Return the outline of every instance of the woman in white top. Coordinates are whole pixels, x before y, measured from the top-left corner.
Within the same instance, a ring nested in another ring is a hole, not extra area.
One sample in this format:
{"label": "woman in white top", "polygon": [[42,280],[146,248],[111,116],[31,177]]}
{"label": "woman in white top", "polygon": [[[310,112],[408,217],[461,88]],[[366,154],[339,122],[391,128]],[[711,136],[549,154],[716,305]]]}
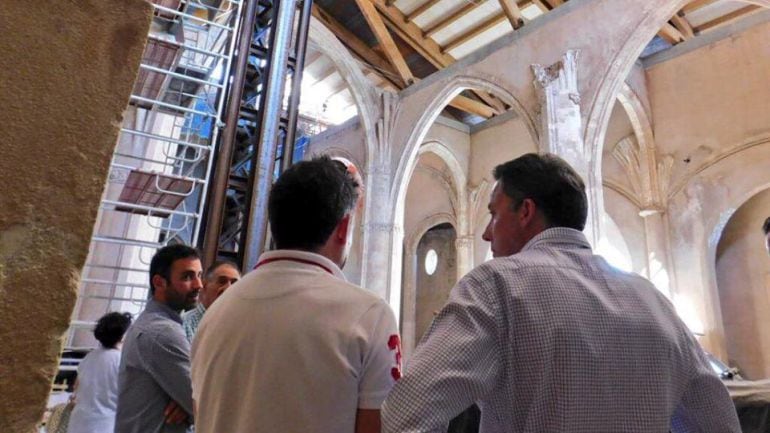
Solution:
{"label": "woman in white top", "polygon": [[75,406],[72,412],[68,428],[68,433],[113,433],[114,429],[118,390],[118,373],[121,355],[120,350],[122,339],[131,322],[131,314],[125,313],[111,312],[100,318],[94,330],[95,337],[101,343],[100,347],[93,350],[82,360],[79,366],[75,392]]}

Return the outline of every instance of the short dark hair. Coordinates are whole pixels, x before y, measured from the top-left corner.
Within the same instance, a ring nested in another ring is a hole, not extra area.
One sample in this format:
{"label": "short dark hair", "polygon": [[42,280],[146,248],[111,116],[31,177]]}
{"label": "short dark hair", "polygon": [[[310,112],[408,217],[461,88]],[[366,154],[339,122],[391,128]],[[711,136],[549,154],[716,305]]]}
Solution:
{"label": "short dark hair", "polygon": [[534,201],[538,209],[542,212],[549,227],[567,227],[582,231],[585,227],[588,210],[588,205],[584,182],[571,166],[564,160],[553,154],[541,154],[529,153],[513,160],[497,166],[493,172],[494,177],[500,184],[504,193],[512,199],[516,208],[527,198]]}
{"label": "short dark hair", "polygon": [[327,241],[346,213],[350,212],[355,207],[358,197],[358,184],[348,172],[343,164],[326,156],[323,156],[297,163],[284,172],[274,184],[270,193],[268,210],[271,232],[277,248],[315,251]]}
{"label": "short dark hair", "polygon": [[99,319],[93,332],[96,339],[106,348],[114,348],[118,342],[120,342],[131,323],[132,317],[130,313],[111,312],[106,314]]}
{"label": "short dark hair", "polygon": [[206,279],[210,279],[213,274],[219,267],[223,266],[227,266],[231,267],[240,273],[241,272],[237,264],[231,261],[227,260],[217,260],[211,264],[207,269],[204,275]]}
{"label": "short dark hair", "polygon": [[762,229],[765,235],[768,235],[766,234],[770,233],[770,217],[769,217],[767,218],[766,218],[763,224]]}
{"label": "short dark hair", "polygon": [[172,244],[163,247],[158,250],[152,258],[149,271],[150,277],[150,294],[154,294],[155,289],[152,282],[153,275],[159,275],[167,281],[170,281],[170,274],[173,263],[179,259],[194,258],[200,259],[200,255],[196,249],[183,244]]}

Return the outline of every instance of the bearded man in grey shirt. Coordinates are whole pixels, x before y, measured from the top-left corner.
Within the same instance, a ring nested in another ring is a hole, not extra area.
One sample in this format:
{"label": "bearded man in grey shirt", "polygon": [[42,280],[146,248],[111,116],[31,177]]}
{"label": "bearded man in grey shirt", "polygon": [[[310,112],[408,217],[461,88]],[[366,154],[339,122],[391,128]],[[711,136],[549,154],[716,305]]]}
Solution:
{"label": "bearded man in grey shirt", "polygon": [[195,307],[202,284],[202,267],[198,252],[193,248],[183,245],[170,245],[158,250],[150,264],[151,297],[144,311],[129,330],[125,338],[119,373],[118,400],[115,433],[166,433],[187,432],[192,422],[193,405],[190,372],[190,346],[182,327],[181,310]]}

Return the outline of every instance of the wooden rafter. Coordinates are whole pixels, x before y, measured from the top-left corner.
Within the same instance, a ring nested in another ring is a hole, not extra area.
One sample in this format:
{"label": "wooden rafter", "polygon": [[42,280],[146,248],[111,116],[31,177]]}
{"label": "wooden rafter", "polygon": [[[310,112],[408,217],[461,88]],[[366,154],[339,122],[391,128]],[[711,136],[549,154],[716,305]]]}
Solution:
{"label": "wooden rafter", "polygon": [[[362,59],[367,66],[366,75],[375,75],[393,90],[400,90],[406,87],[406,83],[396,78],[396,74],[388,62],[356,36],[347,30],[324,10],[314,4],[312,8],[312,14],[329,28],[341,42],[345,45],[358,57]],[[472,114],[487,118],[495,114],[499,114],[500,110],[463,96],[458,96],[449,103],[449,105]]]}
{"label": "wooden rafter", "polygon": [[503,12],[490,18],[482,23],[451,40],[443,46],[443,50],[445,53],[465,43],[488,30],[506,19],[506,16]]}
{"label": "wooden rafter", "polygon": [[685,40],[683,34],[676,28],[667,22],[663,26],[659,32],[658,35],[671,44],[675,45]]}
{"label": "wooden rafter", "polygon": [[515,31],[524,25],[524,21],[523,16],[519,7],[515,0],[498,0],[501,7],[506,16],[511,24],[512,27]]}
{"label": "wooden rafter", "polygon": [[710,21],[700,25],[694,28],[695,32],[699,33],[703,31],[708,30],[743,16],[756,11],[763,8],[760,6],[752,4]]}
{"label": "wooden rafter", "polygon": [[414,81],[414,77],[402,55],[385,25],[382,18],[375,7],[371,0],[355,0],[360,10],[364,16],[370,28],[374,34],[390,63],[395,67],[402,80],[409,84]]}
{"label": "wooden rafter", "polygon": [[683,12],[680,12],[672,17],[671,22],[680,32],[683,36],[685,40],[692,39],[695,35],[693,27],[685,17]]}
{"label": "wooden rafter", "polygon": [[442,30],[482,5],[484,3],[479,1],[480,2],[468,2],[445,18],[427,29],[424,33],[426,37],[432,37],[436,33]]}
{"label": "wooden rafter", "polygon": [[429,0],[420,5],[411,12],[406,15],[406,20],[411,21],[415,18],[422,14],[438,3],[443,0]]}
{"label": "wooden rafter", "polygon": [[329,14],[315,3],[312,4],[312,15],[326,26],[351,52],[373,68],[377,70],[378,74],[385,80],[401,89],[405,84],[400,78],[395,70],[389,62],[373,50],[364,42],[337,21]]}
{"label": "wooden rafter", "polygon": [[497,114],[494,110],[485,104],[464,96],[458,94],[448,105],[466,112],[478,115],[487,119]]}
{"label": "wooden rafter", "polygon": [[[397,34],[424,58],[432,64],[438,69],[442,69],[457,61],[454,57],[442,51],[441,47],[430,37],[426,37],[420,28],[412,22],[407,22],[402,12],[394,7],[389,7],[385,4],[385,0],[372,0],[385,19],[386,25]],[[493,96],[482,92],[476,92],[479,97],[487,104],[491,106],[499,114],[505,110],[504,104]]]}

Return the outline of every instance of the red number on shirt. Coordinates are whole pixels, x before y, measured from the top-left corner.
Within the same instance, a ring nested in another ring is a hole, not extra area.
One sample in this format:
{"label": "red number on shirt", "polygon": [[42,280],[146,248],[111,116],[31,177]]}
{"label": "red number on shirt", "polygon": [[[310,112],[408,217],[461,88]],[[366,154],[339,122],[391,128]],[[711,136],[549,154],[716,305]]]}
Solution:
{"label": "red number on shirt", "polygon": [[396,380],[400,379],[401,375],[402,360],[400,339],[398,335],[394,334],[389,337],[388,342],[388,347],[390,351],[395,351],[395,355],[396,367],[391,368],[391,375],[395,381]]}

